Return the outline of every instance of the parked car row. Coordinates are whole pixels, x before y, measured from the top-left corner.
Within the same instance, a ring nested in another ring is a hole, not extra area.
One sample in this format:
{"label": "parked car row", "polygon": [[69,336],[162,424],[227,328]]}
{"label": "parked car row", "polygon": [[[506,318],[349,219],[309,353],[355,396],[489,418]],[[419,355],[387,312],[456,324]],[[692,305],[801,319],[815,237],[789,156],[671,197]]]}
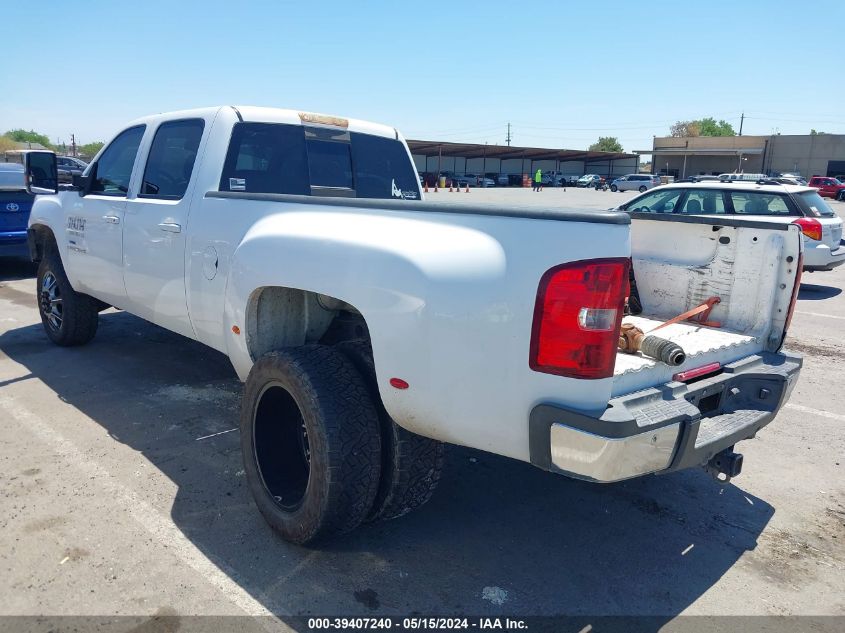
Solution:
{"label": "parked car row", "polygon": [[[843,222],[822,197],[822,190],[811,186],[785,185],[771,180],[761,181],[765,183],[733,181],[667,184],[636,197],[614,209],[633,214],[632,218],[642,217],[646,214],[669,214],[673,217],[688,216],[732,216],[774,225],[795,224],[800,227],[804,238],[803,267],[805,271],[829,271],[845,262],[845,248],[842,244]],[[836,180],[813,177],[810,182],[817,180]]]}
{"label": "parked car row", "polygon": [[[553,171],[543,171],[540,183],[545,187],[565,187],[569,186],[585,188],[605,188],[609,186],[614,191],[634,190],[643,187],[648,189],[661,183],[659,177],[649,174],[634,174],[618,177],[595,174],[587,174],[580,176]],[[523,186],[523,174],[499,174],[492,172],[481,174],[456,174],[450,171],[443,171],[439,175],[432,172],[422,172],[418,174],[421,185],[433,187],[443,179],[445,186],[474,187],[490,187]],[[533,184],[534,174],[528,176]],[[617,183],[617,188],[613,189],[613,183]]]}

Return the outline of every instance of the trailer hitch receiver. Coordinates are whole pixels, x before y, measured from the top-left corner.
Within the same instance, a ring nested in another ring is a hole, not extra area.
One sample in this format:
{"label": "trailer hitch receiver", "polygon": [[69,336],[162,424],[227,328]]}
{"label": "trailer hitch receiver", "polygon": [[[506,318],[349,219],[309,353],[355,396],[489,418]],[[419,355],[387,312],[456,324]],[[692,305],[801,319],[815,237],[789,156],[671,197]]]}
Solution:
{"label": "trailer hitch receiver", "polygon": [[732,446],[718,453],[706,464],[705,469],[718,481],[722,483],[728,483],[732,478],[737,476],[741,473],[743,462],[743,455],[733,451],[734,446]]}

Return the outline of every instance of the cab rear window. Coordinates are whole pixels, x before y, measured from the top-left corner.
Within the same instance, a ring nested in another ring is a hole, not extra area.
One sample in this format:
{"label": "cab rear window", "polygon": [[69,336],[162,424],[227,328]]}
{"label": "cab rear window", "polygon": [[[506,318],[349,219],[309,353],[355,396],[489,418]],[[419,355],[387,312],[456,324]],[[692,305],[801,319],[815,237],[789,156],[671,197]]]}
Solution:
{"label": "cab rear window", "polygon": [[297,125],[243,122],[235,125],[219,185],[221,191],[337,196],[390,199],[419,199],[419,185],[413,164],[404,146],[399,140],[343,130]]}

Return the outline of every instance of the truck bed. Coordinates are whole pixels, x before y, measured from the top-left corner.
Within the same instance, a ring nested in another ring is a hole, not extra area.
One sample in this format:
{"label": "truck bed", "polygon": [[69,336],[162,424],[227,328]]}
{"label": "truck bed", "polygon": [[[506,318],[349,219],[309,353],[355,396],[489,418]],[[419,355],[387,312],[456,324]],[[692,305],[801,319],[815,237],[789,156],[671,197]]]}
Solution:
{"label": "truck bed", "polygon": [[[654,334],[679,344],[684,350],[688,359],[680,367],[672,367],[656,360],[645,357],[641,353],[631,354],[619,352],[615,360],[613,396],[629,393],[641,389],[670,381],[675,373],[714,362],[726,363],[756,353],[764,347],[758,337],[740,334],[725,328],[713,328],[685,322],[671,325],[661,329]],[[624,317],[623,323],[632,323],[647,333],[665,320],[640,315]]]}

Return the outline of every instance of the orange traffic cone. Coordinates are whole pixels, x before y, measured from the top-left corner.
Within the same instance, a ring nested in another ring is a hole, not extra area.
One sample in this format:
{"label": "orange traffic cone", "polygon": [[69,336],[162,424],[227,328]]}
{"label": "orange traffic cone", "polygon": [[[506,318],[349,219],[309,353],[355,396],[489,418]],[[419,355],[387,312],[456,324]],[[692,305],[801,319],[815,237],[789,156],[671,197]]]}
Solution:
{"label": "orange traffic cone", "polygon": [[435,193],[438,192],[438,185],[436,181],[435,183],[433,192],[434,191]]}
{"label": "orange traffic cone", "polygon": [[468,193],[470,192],[469,186],[467,182],[465,192]]}
{"label": "orange traffic cone", "polygon": [[428,193],[429,191],[427,181],[424,181],[424,193]]}
{"label": "orange traffic cone", "polygon": [[451,181],[450,180],[449,192],[453,192],[453,189]]}

